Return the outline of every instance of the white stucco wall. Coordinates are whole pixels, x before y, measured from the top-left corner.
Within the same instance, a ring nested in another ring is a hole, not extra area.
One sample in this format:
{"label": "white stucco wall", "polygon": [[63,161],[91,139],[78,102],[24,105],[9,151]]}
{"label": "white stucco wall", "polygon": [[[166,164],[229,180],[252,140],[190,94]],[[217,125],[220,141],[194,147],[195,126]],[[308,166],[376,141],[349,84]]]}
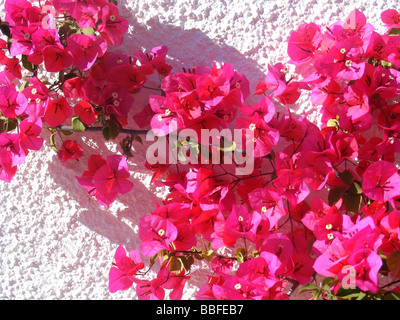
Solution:
{"label": "white stucco wall", "polygon": [[[149,186],[149,177],[143,165],[146,146],[135,145],[135,158],[130,161],[131,179],[135,184],[134,191],[120,197],[107,211],[88,197],[76,180],[86,168],[89,155],[102,152],[104,157],[119,148],[91,134],[85,139],[78,135],[73,136],[84,145],[85,155],[79,162],[73,161],[68,168],[64,167],[47,144],[39,151],[30,153],[25,164],[19,166],[16,176],[11,183],[0,182],[0,299],[136,299],[134,289],[113,294],[108,293],[108,272],[117,246],[121,244],[130,250],[138,247],[137,225],[140,217],[154,209],[151,198],[156,200],[162,194],[153,186]],[[397,0],[295,0],[291,1],[277,0],[119,0],[120,14],[130,21],[131,27],[120,50],[130,53],[141,48],[150,49],[155,46],[164,45],[169,47],[170,62],[176,71],[197,65],[211,65],[213,60],[230,63],[239,71],[247,75],[253,89],[257,82],[264,79],[268,63],[285,62],[288,58],[286,54],[286,39],[290,31],[305,22],[313,22],[324,25],[343,19],[355,8],[363,12],[370,23],[380,28],[380,11],[391,8],[399,9]],[[184,292],[184,299],[192,299],[205,273],[200,271]],[[306,103],[298,103],[295,108],[315,119],[318,115],[317,110]],[[136,100],[138,111],[143,107],[146,95]],[[0,0],[0,12],[4,11],[4,0]],[[47,132],[43,130],[43,137],[48,138]]]}

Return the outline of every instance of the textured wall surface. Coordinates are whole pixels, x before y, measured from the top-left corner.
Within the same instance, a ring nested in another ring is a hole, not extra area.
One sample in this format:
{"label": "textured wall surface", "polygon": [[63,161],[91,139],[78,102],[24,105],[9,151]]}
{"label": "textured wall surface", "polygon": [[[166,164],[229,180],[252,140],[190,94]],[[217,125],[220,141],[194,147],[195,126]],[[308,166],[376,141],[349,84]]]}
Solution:
{"label": "textured wall surface", "polygon": [[[47,143],[39,152],[30,152],[25,164],[20,166],[12,183],[0,183],[0,299],[137,299],[134,289],[113,294],[108,293],[108,273],[116,248],[120,243],[130,251],[138,246],[138,222],[140,217],[151,212],[154,208],[153,200],[158,201],[163,191],[149,184],[150,179],[143,165],[146,146],[135,145],[135,157],[130,161],[131,179],[135,184],[134,191],[120,197],[107,211],[88,197],[76,180],[86,168],[89,154],[100,153],[106,156],[119,149],[114,143],[105,143],[94,135],[84,137],[74,136],[84,147],[85,155],[79,162],[74,161],[67,168],[61,164]],[[313,22],[324,25],[331,24],[346,17],[355,7],[365,14],[368,21],[380,30],[380,11],[391,8],[399,9],[397,0],[322,0],[295,0],[291,1],[275,0],[140,0],[118,0],[121,15],[130,21],[131,26],[123,44],[118,50],[129,53],[142,48],[149,49],[162,44],[169,47],[169,61],[176,71],[198,65],[211,65],[213,60],[230,63],[239,71],[246,74],[253,89],[257,82],[264,79],[268,63],[287,62],[286,39],[290,31],[305,22]],[[193,298],[207,271],[198,265],[198,271],[184,293],[184,300]],[[312,119],[317,119],[318,111],[303,99],[294,107],[297,112],[306,114]],[[139,111],[145,105],[146,93],[137,98],[135,108]],[[4,0],[0,0],[0,11],[3,15]],[[49,138],[44,129],[43,138]]]}

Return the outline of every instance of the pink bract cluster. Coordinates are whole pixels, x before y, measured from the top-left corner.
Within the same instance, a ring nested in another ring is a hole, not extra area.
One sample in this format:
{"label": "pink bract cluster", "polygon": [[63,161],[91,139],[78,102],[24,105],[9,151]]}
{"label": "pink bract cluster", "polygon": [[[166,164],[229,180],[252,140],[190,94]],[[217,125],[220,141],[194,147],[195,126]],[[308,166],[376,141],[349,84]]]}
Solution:
{"label": "pink bract cluster", "polygon": [[[400,19],[397,10],[387,10],[380,16],[388,31],[380,35],[362,13],[355,9],[345,20],[326,27],[311,23],[303,23],[287,38],[289,62],[270,65],[265,77],[253,90],[248,79],[228,63],[215,63],[174,73],[166,61],[168,50],[165,46],[154,47],[150,52],[135,51],[128,55],[112,50],[122,43],[129,26],[127,20],[120,16],[115,0],[68,0],[38,1],[37,7],[27,0],[7,0],[5,4],[6,16],[0,26],[5,39],[0,39],[0,64],[4,66],[0,75],[0,180],[10,182],[30,151],[40,149],[45,141],[40,136],[45,125],[51,133],[50,144],[63,164],[83,156],[83,148],[70,136],[83,134],[87,131],[99,131],[106,140],[117,140],[122,132],[128,135],[120,143],[120,153],[105,158],[100,154],[90,154],[87,170],[76,180],[100,205],[108,208],[120,194],[127,194],[133,187],[126,159],[132,156],[132,144],[140,139],[133,126],[152,131],[159,141],[171,141],[176,133],[188,129],[200,136],[203,130],[231,130],[239,133],[240,145],[216,134],[217,143],[203,138],[197,141],[179,138],[172,143],[180,158],[191,161],[179,163],[145,161],[154,183],[167,188],[168,194],[153,211],[140,213],[139,229],[140,247],[128,252],[120,245],[109,273],[109,291],[114,292],[135,286],[138,299],[181,299],[197,261],[208,264],[209,273],[196,295],[196,299],[290,299],[292,292],[300,285],[300,292],[311,291],[315,299],[375,299],[400,298],[400,177],[397,166],[400,148]],[[301,95],[309,95],[311,101],[321,112],[321,127],[291,112],[290,105],[297,103]],[[249,174],[237,173],[243,164],[236,162],[214,162],[215,150],[221,159],[231,152],[249,156],[255,165]],[[135,96],[144,88],[152,90],[148,103],[140,110],[133,109]],[[161,80],[158,88],[144,86],[152,74]],[[250,105],[245,102],[250,94],[260,97],[256,104]],[[55,80],[44,80],[42,75],[54,74]],[[147,277],[149,269],[156,270],[154,279]]]}

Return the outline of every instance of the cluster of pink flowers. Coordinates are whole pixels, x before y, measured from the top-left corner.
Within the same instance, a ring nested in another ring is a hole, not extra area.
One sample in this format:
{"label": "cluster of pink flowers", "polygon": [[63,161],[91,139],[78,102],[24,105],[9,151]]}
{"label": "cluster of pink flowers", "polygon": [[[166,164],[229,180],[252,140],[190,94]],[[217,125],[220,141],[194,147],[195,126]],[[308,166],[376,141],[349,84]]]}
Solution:
{"label": "cluster of pink flowers", "polygon": [[[76,180],[100,205],[108,208],[120,194],[126,194],[133,189],[127,161],[136,134],[129,124],[151,130],[159,140],[170,140],[177,132],[189,129],[199,137],[201,130],[236,130],[242,143],[226,144],[225,136],[217,136],[218,144],[202,139],[195,141],[178,138],[173,147],[188,155],[187,144],[198,151],[188,160],[200,160],[206,150],[217,150],[219,159],[231,152],[250,155],[255,164],[250,172],[237,174],[243,164],[236,162],[190,161],[183,163],[144,163],[153,175],[152,182],[167,188],[169,193],[153,211],[141,217],[139,223],[140,247],[127,253],[122,245],[116,249],[115,262],[109,272],[109,291],[127,290],[135,285],[138,299],[181,299],[197,260],[208,262],[210,273],[197,293],[196,299],[289,299],[292,291],[301,284],[301,291],[314,291],[314,298],[364,298],[400,297],[400,176],[396,165],[400,148],[400,104],[396,99],[400,92],[400,20],[398,11],[388,9],[380,16],[388,31],[380,35],[359,10],[352,11],[346,19],[324,28],[314,23],[303,23],[287,37],[289,62],[269,65],[265,78],[252,90],[249,80],[228,63],[216,63],[174,73],[166,61],[168,50],[165,46],[154,47],[150,52],[135,51],[130,55],[117,53],[109,48],[120,45],[129,26],[127,20],[120,17],[117,5],[108,0],[53,0],[37,6],[26,0],[7,0],[5,4],[6,16],[0,27],[8,40],[0,39],[0,64],[4,66],[0,74],[0,180],[10,182],[30,150],[38,150],[43,146],[42,129],[46,124],[51,133],[50,144],[63,164],[83,156],[83,148],[71,138],[63,140],[62,135],[82,134],[86,131],[100,131],[106,140],[116,139],[122,131],[129,135],[120,144],[122,152],[105,158],[100,154],[90,154],[87,170]],[[302,94],[308,94],[312,103],[321,110],[321,127],[291,112],[290,105],[297,103]],[[133,110],[135,96],[153,73],[161,80],[160,86],[140,112]],[[56,81],[40,80],[42,74],[55,73]],[[250,94],[260,98],[255,105],[245,104]],[[145,276],[156,264],[158,268],[154,280]],[[323,286],[315,282],[315,276],[323,277]],[[380,277],[388,278],[389,284],[382,285]],[[149,259],[148,269],[144,262],[144,256]],[[352,288],[346,287],[350,278]]]}
{"label": "cluster of pink flowers", "polygon": [[[108,52],[109,45],[120,45],[129,26],[127,20],[120,17],[117,5],[105,0],[81,1],[48,1],[37,6],[26,0],[7,0],[5,4],[6,17],[2,24],[3,30],[8,30],[8,41],[0,38],[0,64],[4,66],[0,74],[1,147],[0,160],[0,176],[3,181],[10,182],[16,173],[18,165],[24,163],[29,150],[39,150],[43,144],[43,140],[40,136],[45,123],[52,131],[51,144],[64,164],[83,155],[82,148],[75,140],[62,140],[57,148],[54,137],[58,133],[70,134],[80,126],[79,131],[83,131],[92,125],[102,130],[106,139],[115,138],[121,129],[128,124],[128,116],[133,106],[134,96],[146,82],[146,77],[156,72],[163,76],[167,75],[171,67],[164,62],[167,52],[166,47],[157,47],[147,54],[137,50],[131,55]],[[54,72],[57,78],[53,83],[40,78]],[[108,195],[106,200],[98,200],[107,207],[116,198]],[[71,125],[73,130],[57,130],[58,126]]]}
{"label": "cluster of pink flowers", "polygon": [[[162,136],[181,129],[225,128],[228,122],[236,129],[253,131],[254,151],[255,168],[251,174],[242,176],[234,173],[235,164],[189,164],[178,169],[152,166],[156,178],[172,190],[161,205],[149,215],[142,217],[139,224],[140,252],[154,263],[158,259],[162,268],[145,293],[138,284],[136,288],[139,299],[161,299],[169,289],[174,299],[188,280],[190,268],[196,259],[210,261],[210,275],[197,294],[197,299],[289,299],[287,284],[308,286],[316,275],[331,279],[330,288],[334,294],[343,295],[343,285],[351,267],[355,287],[362,292],[380,295],[379,274],[398,277],[398,254],[400,247],[399,203],[400,193],[400,178],[395,162],[399,116],[395,111],[398,106],[393,100],[400,92],[399,68],[396,59],[398,35],[389,33],[394,27],[389,23],[388,34],[380,35],[367,23],[364,15],[356,10],[344,22],[340,21],[322,31],[320,26],[313,23],[302,25],[288,37],[289,64],[296,67],[297,75],[289,75],[289,66],[281,63],[270,65],[265,80],[259,82],[252,95],[263,95],[255,106],[243,104],[249,92],[247,79],[227,64],[210,68],[200,67],[185,73],[171,74],[160,83],[165,95],[150,97],[150,104],[153,114],[151,128]],[[302,93],[310,94],[312,103],[321,107],[321,129],[306,119],[292,114],[288,105],[296,103]],[[174,279],[180,277],[173,288],[165,276],[166,267]],[[231,255],[221,255],[221,249],[230,249]],[[114,285],[115,277],[110,273],[110,286]],[[207,141],[201,141],[202,147],[211,147]],[[384,23],[388,21],[387,12],[382,15]],[[205,244],[198,248],[200,240]]]}

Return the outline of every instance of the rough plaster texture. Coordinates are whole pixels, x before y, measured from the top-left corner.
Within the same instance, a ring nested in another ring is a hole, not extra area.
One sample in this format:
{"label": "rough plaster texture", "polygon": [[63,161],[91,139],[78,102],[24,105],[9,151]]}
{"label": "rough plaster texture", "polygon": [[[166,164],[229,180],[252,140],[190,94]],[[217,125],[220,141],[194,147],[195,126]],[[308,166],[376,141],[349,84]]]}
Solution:
{"label": "rough plaster texture", "polygon": [[[138,246],[138,222],[140,217],[151,212],[154,208],[153,200],[158,201],[164,191],[149,184],[150,177],[143,165],[145,157],[146,146],[135,145],[135,158],[130,161],[131,179],[135,184],[134,191],[120,197],[107,211],[88,197],[74,177],[85,171],[89,154],[102,153],[105,157],[119,149],[115,143],[106,143],[92,134],[85,137],[74,137],[84,146],[85,156],[78,162],[71,163],[67,168],[62,165],[47,144],[39,151],[30,153],[25,164],[19,166],[17,174],[11,183],[0,182],[0,299],[137,299],[134,289],[113,294],[108,293],[108,272],[116,248],[120,243],[130,250]],[[349,12],[356,8],[364,12],[369,22],[380,27],[380,11],[391,8],[399,9],[397,0],[322,0],[295,0],[291,1],[273,0],[145,0],[119,0],[120,13],[130,21],[131,27],[120,50],[129,53],[142,48],[148,49],[160,45],[168,45],[170,61],[176,71],[198,65],[211,65],[213,60],[230,63],[249,78],[252,89],[259,80],[264,79],[268,63],[285,62],[288,58],[286,52],[286,39],[290,31],[306,21],[326,25],[346,17]],[[207,272],[200,264],[197,274],[184,292],[183,299],[192,299]],[[302,97],[299,103],[293,107],[296,112],[306,114],[313,120],[318,121],[318,110],[307,102],[307,97]],[[136,99],[136,110],[141,110],[147,98],[144,94]],[[4,14],[4,0],[0,0],[0,15]],[[43,138],[49,138],[44,129]]]}

